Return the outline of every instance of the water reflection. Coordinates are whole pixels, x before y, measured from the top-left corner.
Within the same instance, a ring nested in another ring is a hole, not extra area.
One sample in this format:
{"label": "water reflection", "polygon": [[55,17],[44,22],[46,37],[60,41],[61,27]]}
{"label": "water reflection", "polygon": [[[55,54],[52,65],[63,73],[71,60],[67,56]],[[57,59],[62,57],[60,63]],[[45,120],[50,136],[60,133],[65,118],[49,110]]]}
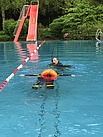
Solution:
{"label": "water reflection", "polygon": [[103,52],[103,44],[101,43],[96,42],[96,51],[99,52]]}
{"label": "water reflection", "polygon": [[26,57],[26,53],[22,46],[20,42],[16,42],[14,43],[15,45],[17,50],[19,55],[20,55],[20,60],[23,61]]}
{"label": "water reflection", "polygon": [[[28,55],[30,58],[29,57],[30,61],[38,61],[38,51],[35,49],[37,48],[37,44],[36,43],[34,44],[30,44],[26,43],[26,48],[28,49],[29,53],[29,55]],[[27,56],[27,54],[23,47],[22,48],[22,44],[19,42],[15,42],[15,45],[18,51],[19,56],[20,54],[20,59],[23,61]],[[36,51],[35,53],[34,50],[36,50]],[[32,55],[32,53],[33,53],[33,54]]]}
{"label": "water reflection", "polygon": [[[27,44],[27,48],[30,54],[30,55],[33,53],[33,55],[32,56],[30,56],[30,61],[37,61],[38,62],[38,50],[35,49],[37,48],[37,45],[36,44]],[[36,50],[36,52],[33,51]],[[34,53],[33,52],[34,52]]]}

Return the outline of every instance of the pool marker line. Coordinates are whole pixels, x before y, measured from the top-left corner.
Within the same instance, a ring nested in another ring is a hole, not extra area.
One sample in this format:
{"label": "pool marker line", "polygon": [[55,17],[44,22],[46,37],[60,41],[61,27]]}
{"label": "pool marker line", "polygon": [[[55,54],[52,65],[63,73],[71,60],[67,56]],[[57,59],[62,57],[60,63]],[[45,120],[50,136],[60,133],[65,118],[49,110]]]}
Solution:
{"label": "pool marker line", "polygon": [[[20,76],[23,76],[21,77],[26,76],[41,76],[41,74],[20,74]],[[75,77],[75,74],[58,74],[58,76],[70,76]]]}
{"label": "pool marker line", "polygon": [[26,62],[32,57],[34,53],[36,53],[39,49],[45,42],[45,40],[31,53],[16,69],[12,72],[14,73],[12,73],[4,80],[0,86],[0,92],[1,92],[3,88],[15,74],[22,68],[25,63]]}

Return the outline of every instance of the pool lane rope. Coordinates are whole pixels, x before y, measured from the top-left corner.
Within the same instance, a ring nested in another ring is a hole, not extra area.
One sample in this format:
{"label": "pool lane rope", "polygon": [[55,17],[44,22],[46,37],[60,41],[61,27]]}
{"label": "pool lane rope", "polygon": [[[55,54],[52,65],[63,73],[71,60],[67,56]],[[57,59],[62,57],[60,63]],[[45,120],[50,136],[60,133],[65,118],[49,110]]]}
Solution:
{"label": "pool lane rope", "polygon": [[4,87],[15,74],[24,66],[25,62],[29,61],[30,59],[34,54],[35,53],[39,50],[39,49],[45,42],[45,40],[43,41],[42,42],[29,56],[16,68],[5,80],[4,80],[0,86],[0,93]]}

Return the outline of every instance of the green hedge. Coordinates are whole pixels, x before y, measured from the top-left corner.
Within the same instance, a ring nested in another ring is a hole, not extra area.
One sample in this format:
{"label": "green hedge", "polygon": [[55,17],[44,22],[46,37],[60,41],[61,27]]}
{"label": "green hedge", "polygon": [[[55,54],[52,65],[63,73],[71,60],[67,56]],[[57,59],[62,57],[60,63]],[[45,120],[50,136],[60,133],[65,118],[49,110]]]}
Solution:
{"label": "green hedge", "polygon": [[11,37],[3,32],[1,30],[0,35],[0,41],[11,41]]}

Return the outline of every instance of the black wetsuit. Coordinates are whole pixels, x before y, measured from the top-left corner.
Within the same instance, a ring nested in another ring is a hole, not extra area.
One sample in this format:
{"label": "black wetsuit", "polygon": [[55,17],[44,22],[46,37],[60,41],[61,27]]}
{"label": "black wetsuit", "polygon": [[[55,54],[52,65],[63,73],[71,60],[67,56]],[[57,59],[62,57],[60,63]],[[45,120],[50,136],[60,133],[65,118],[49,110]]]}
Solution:
{"label": "black wetsuit", "polygon": [[56,64],[54,63],[48,64],[52,67],[54,67],[58,69],[64,69],[68,68],[68,69],[72,67],[71,65],[63,65],[63,64],[59,62]]}

